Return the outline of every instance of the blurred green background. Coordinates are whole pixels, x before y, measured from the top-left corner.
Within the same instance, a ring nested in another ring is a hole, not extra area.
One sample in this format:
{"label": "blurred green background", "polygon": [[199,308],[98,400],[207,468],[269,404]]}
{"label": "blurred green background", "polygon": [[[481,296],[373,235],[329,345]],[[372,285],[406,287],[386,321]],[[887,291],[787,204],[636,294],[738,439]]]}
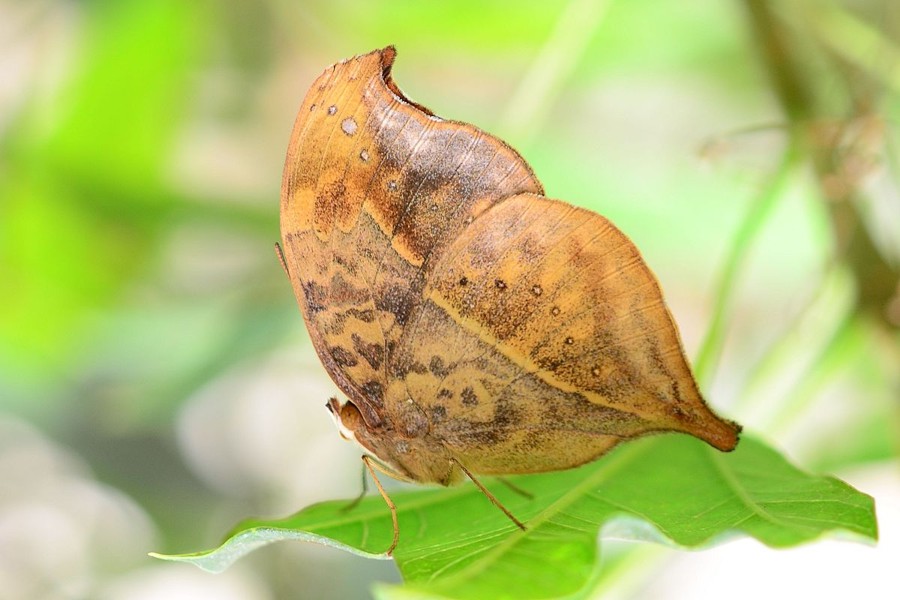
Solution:
{"label": "blurred green background", "polygon": [[[713,405],[810,469],[834,471],[877,498],[883,541],[877,549],[854,547],[852,557],[801,549],[789,555],[736,544],[700,555],[675,555],[628,567],[642,577],[611,573],[605,585],[626,597],[713,597],[697,578],[769,572],[780,597],[794,579],[812,594],[805,567],[828,598],[863,589],[900,556],[900,442],[900,290],[900,192],[897,185],[897,120],[900,115],[900,4],[889,0],[820,1],[694,0],[451,1],[447,2],[364,1],[0,0],[0,494],[0,598],[364,598],[373,580],[398,581],[394,566],[299,543],[266,548],[219,577],[147,558],[147,551],[185,552],[213,546],[234,522],[248,515],[279,516],[318,500],[355,495],[359,484],[358,452],[337,436],[323,404],[335,390],[311,349],[291,289],[274,257],[282,164],[296,109],[314,77],[335,61],[393,43],[400,51],[393,75],[407,94],[442,116],[471,122],[512,143],[529,161],[549,194],[606,214],[634,239],[661,282],[690,354],[703,365],[703,386]],[[757,578],[728,597],[759,597]]]}

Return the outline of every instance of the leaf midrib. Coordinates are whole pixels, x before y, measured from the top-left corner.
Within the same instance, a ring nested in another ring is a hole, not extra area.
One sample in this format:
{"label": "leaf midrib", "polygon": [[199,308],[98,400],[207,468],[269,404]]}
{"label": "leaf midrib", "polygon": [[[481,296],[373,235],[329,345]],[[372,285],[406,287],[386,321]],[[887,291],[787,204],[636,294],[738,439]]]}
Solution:
{"label": "leaf midrib", "polygon": [[732,470],[728,468],[719,454],[708,451],[704,454],[710,459],[712,464],[726,485],[743,504],[746,507],[755,515],[771,523],[780,527],[790,528],[795,526],[809,528],[809,526],[805,526],[792,523],[778,517],[766,509],[751,496],[734,474]]}
{"label": "leaf midrib", "polygon": [[[521,542],[534,531],[577,501],[583,498],[587,491],[594,489],[604,480],[633,462],[637,456],[648,453],[659,442],[655,440],[646,440],[644,444],[627,446],[619,449],[619,453],[608,458],[603,466],[565,493],[535,516],[526,522],[527,531],[515,530],[504,540],[495,546],[481,558],[451,576],[442,579],[441,586],[451,585],[455,581],[472,577],[484,571],[507,553],[509,549]],[[428,581],[432,582],[443,570],[432,574]]]}

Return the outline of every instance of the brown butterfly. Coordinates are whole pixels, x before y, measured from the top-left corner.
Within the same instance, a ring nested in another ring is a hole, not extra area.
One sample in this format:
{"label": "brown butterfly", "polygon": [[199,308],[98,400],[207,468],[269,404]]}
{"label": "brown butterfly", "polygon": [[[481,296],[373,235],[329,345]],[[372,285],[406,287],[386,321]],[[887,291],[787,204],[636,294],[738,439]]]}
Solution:
{"label": "brown butterfly", "polygon": [[[400,480],[449,485],[468,475],[518,526],[523,527],[473,476],[543,472],[571,468],[595,459],[620,442],[654,432],[685,431],[726,452],[735,447],[740,426],[714,416],[701,397],[656,280],[629,239],[602,216],[547,197],[527,162],[507,144],[469,124],[441,119],[403,95],[389,74],[397,51],[390,47],[332,65],[311,85],[296,119],[285,163],[281,201],[282,263],[289,276],[317,354],[348,401],[327,403],[344,437],[356,441],[365,451],[365,464]],[[394,506],[381,489],[394,516],[394,549],[398,535]]]}

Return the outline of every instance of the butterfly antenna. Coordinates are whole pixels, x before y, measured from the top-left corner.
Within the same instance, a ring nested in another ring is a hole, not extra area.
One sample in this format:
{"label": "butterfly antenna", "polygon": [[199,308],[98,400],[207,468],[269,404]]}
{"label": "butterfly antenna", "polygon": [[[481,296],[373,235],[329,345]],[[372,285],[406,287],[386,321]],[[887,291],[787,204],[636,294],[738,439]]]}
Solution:
{"label": "butterfly antenna", "polygon": [[274,246],[275,250],[276,257],[277,257],[283,270],[288,277],[290,277],[290,275],[284,255],[283,251],[279,243],[277,241]]}
{"label": "butterfly antenna", "polygon": [[457,465],[466,475],[495,506],[499,509],[518,527],[523,531],[527,530],[525,525],[516,518],[476,477],[461,463],[456,458],[451,458],[451,461]]}

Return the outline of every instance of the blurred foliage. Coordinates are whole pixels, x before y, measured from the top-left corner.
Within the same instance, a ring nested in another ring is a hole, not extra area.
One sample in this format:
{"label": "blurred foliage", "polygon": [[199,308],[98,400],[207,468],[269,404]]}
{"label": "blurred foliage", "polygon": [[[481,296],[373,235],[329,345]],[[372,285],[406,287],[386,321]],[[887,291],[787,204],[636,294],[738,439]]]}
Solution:
{"label": "blurred foliage", "polygon": [[[607,214],[633,238],[659,276],[690,351],[709,349],[707,392],[714,405],[802,458],[803,465],[841,469],[897,458],[900,379],[898,269],[900,218],[896,137],[900,80],[900,4],[886,0],[806,0],[788,3],[760,0],[507,2],[306,1],[4,0],[0,5],[0,273],[0,419],[31,423],[91,485],[130,498],[162,538],[131,543],[175,551],[195,547],[242,515],[301,506],[292,480],[312,489],[319,480],[247,461],[245,476],[227,488],[194,453],[229,417],[242,426],[214,453],[241,462],[222,447],[263,448],[272,431],[249,437],[253,404],[298,381],[316,381],[294,401],[312,407],[297,422],[273,417],[284,429],[294,425],[298,448],[280,449],[300,469],[304,453],[331,457],[341,440],[314,447],[313,421],[331,427],[323,408],[327,386],[310,350],[293,297],[274,258],[281,167],[294,112],[309,83],[328,63],[393,42],[400,52],[395,75],[409,95],[443,115],[470,121],[511,141],[541,175],[548,192]],[[265,578],[260,598],[300,589],[290,556],[254,565]],[[128,568],[121,565],[79,582],[86,597]],[[223,381],[260,381],[268,386],[255,396]],[[300,347],[285,375],[265,367]],[[189,420],[201,400],[213,406],[197,423]],[[242,398],[245,413],[229,412],[229,401]],[[368,586],[363,582],[340,593],[349,598]],[[349,491],[356,480],[355,466],[345,475]],[[318,458],[319,468],[332,469],[333,459]],[[721,323],[703,338],[707,323]],[[19,439],[8,434],[0,448]]]}

